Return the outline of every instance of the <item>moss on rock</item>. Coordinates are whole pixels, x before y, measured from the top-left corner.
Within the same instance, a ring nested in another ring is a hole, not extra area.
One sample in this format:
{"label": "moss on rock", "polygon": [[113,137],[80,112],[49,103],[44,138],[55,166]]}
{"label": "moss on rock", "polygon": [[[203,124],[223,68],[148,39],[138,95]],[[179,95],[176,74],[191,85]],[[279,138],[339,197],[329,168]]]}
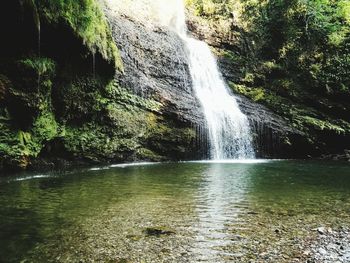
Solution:
{"label": "moss on rock", "polygon": [[327,151],[332,149],[333,145],[326,145],[330,142],[324,141],[326,139],[319,140],[325,135],[328,141],[329,136],[335,138],[339,137],[340,139],[350,136],[350,122],[330,116],[308,105],[291,100],[283,96],[279,95],[274,90],[267,90],[261,87],[256,88],[252,87],[248,87],[242,84],[238,84],[230,83],[230,86],[234,92],[241,94],[255,101],[263,104],[274,110],[279,115],[289,120],[290,125],[300,131],[302,131],[308,142],[316,149],[327,152]]}
{"label": "moss on rock", "polygon": [[[92,110],[92,121],[81,126],[77,126],[73,123],[65,125],[62,139],[67,151],[77,157],[97,162],[100,161],[120,161],[145,160],[158,161],[172,159],[184,158],[189,153],[193,151],[191,142],[196,133],[190,128],[182,127],[184,128],[176,127],[176,123],[168,122],[157,112],[161,111],[160,104],[154,101],[145,99],[132,94],[116,85],[107,85],[106,88],[110,97],[101,97],[94,101],[100,104],[97,111]],[[117,89],[113,91],[110,89]]]}
{"label": "moss on rock", "polygon": [[9,124],[10,119],[7,113],[2,112],[2,114],[0,117],[0,168],[26,168],[29,163],[29,152],[25,145],[23,138],[23,134],[19,131],[11,127],[10,122]]}
{"label": "moss on rock", "polygon": [[47,19],[49,23],[57,23],[62,20],[73,29],[73,30],[83,41],[92,52],[93,53],[100,52],[103,57],[108,60],[114,61],[116,68],[123,71],[123,67],[119,52],[113,40],[110,29],[103,13],[100,8],[99,3],[95,0],[84,0],[80,1],[70,0],[63,0],[59,1],[55,0],[34,0],[40,15]]}

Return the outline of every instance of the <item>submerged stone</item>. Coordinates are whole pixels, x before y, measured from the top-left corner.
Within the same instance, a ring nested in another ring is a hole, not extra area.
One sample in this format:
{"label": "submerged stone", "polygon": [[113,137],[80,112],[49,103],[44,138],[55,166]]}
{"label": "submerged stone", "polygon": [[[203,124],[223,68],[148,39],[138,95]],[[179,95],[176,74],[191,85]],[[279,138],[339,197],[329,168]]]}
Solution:
{"label": "submerged stone", "polygon": [[146,235],[147,236],[154,236],[159,237],[163,235],[172,235],[176,233],[172,230],[164,228],[155,228],[149,227],[151,228],[146,228],[144,231],[144,232]]}

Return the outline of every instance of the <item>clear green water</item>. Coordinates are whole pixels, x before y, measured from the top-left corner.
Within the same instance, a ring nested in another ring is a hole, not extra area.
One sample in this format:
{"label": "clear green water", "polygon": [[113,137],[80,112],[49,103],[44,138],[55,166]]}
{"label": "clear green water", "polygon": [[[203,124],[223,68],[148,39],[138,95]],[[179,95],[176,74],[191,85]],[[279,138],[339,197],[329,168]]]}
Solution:
{"label": "clear green water", "polygon": [[[112,167],[98,170],[81,170],[40,175],[36,174],[22,174],[18,176],[0,177],[0,262],[97,262],[238,262],[259,257],[262,252],[274,249],[286,254],[286,262],[298,252],[301,239],[309,238],[314,228],[320,226],[350,226],[350,165],[346,163],[287,161],[271,161],[263,163],[178,163]],[[166,232],[157,235],[146,231],[153,228]]]}

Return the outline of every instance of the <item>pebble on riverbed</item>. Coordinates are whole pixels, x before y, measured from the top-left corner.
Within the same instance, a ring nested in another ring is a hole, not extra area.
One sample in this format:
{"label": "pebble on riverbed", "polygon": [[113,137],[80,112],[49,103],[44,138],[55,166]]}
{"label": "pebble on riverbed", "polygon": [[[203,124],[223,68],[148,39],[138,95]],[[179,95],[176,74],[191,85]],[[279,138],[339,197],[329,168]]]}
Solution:
{"label": "pebble on riverbed", "polygon": [[336,231],[330,228],[320,227],[316,229],[319,235],[315,241],[311,245],[311,257],[309,261],[310,262],[335,263],[333,262],[342,263],[346,263],[350,262],[350,230],[348,229],[342,228]]}

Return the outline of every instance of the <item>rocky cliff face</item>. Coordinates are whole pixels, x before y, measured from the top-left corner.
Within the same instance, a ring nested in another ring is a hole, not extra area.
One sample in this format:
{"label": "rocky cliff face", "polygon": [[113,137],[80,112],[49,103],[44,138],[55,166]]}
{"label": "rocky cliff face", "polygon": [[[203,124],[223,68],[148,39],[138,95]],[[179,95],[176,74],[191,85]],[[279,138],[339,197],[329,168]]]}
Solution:
{"label": "rocky cliff face", "polygon": [[175,33],[164,28],[150,28],[144,25],[140,22],[135,21],[130,17],[120,15],[116,15],[107,9],[106,12],[108,16],[115,41],[121,52],[122,59],[124,64],[124,71],[116,73],[116,79],[121,86],[142,97],[148,99],[154,99],[161,103],[164,107],[164,115],[195,125],[199,125],[203,123],[203,118],[199,104],[193,93],[191,79],[189,72],[188,63],[185,53],[183,43]]}
{"label": "rocky cliff face", "polygon": [[[142,22],[124,14],[117,14],[106,5],[104,10],[110,24],[115,42],[119,48],[124,65],[124,72],[116,72],[115,81],[124,89],[133,94],[147,100],[151,100],[158,103],[159,109],[156,115],[158,120],[169,132],[165,135],[157,138],[158,130],[151,137],[149,147],[173,160],[198,158],[203,155],[203,150],[200,144],[196,138],[198,129],[204,126],[204,118],[198,101],[193,93],[190,72],[183,44],[177,34],[165,28],[160,27],[148,26]],[[188,132],[192,135],[192,139],[188,139]],[[178,150],[171,148],[173,147],[178,148]]]}

